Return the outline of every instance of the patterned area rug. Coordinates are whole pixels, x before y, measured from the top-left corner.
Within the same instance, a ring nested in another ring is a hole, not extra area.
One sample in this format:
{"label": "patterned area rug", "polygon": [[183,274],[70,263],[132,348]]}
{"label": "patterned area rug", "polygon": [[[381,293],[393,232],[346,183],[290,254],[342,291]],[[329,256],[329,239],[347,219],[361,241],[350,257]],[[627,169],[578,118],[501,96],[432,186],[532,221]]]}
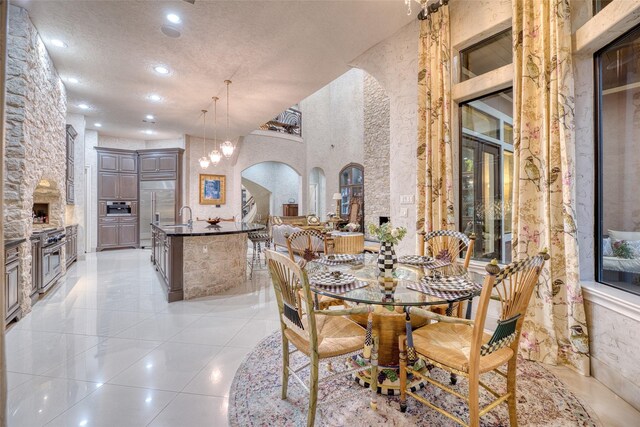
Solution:
{"label": "patterned area rug", "polygon": [[[264,340],[248,355],[236,373],[230,392],[228,413],[231,426],[305,426],[308,403],[307,394],[294,378],[289,379],[288,399],[281,401],[281,334],[277,332]],[[439,426],[459,426],[449,419],[409,398],[407,413],[400,413],[398,397],[377,396],[378,410],[374,411],[369,408],[370,393],[348,378],[342,378],[320,385],[319,402],[315,426]],[[538,363],[522,360],[518,363],[518,413],[519,425],[548,427],[563,426],[601,426],[596,416],[565,387],[562,382]],[[437,405],[455,413],[464,420],[468,420],[466,406],[458,399],[432,386],[428,386],[419,393],[426,395]],[[481,418],[481,426],[500,427],[509,425],[506,403]],[[496,374],[487,374],[482,377],[489,385],[501,392],[505,391],[504,379]],[[306,357],[298,352],[291,356],[292,367],[305,365]],[[434,367],[430,375],[441,381],[448,379],[448,374]],[[454,388],[466,395],[466,380],[461,378]],[[481,389],[481,407],[490,401],[490,395]],[[321,365],[321,377],[327,375]]]}

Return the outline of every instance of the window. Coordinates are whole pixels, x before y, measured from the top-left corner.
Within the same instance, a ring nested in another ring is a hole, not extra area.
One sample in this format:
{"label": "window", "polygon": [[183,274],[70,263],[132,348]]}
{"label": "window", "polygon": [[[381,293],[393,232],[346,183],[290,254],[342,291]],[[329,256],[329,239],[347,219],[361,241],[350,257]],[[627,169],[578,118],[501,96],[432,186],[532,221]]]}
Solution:
{"label": "window", "polygon": [[595,15],[600,12],[603,8],[610,4],[614,0],[593,0],[593,15]]}
{"label": "window", "polygon": [[364,198],[364,177],[363,166],[352,162],[343,168],[340,173],[340,193],[342,197],[341,202],[341,216],[346,219],[349,213],[350,202],[352,197],[359,197],[362,201]]}
{"label": "window", "polygon": [[597,142],[598,152],[596,165],[598,190],[596,206],[596,241],[597,276],[599,281],[640,295],[640,193],[637,188],[640,181],[640,87],[640,26],[595,54],[597,77],[596,85],[597,115]]}
{"label": "window", "polygon": [[464,81],[512,63],[513,59],[512,44],[512,30],[508,29],[463,50],[460,52],[461,72],[460,81]]}
{"label": "window", "polygon": [[460,209],[460,229],[468,235],[475,233],[476,241],[472,258],[480,260],[490,260],[494,258],[505,264],[511,261],[511,216],[514,162],[513,157],[513,94],[511,89],[483,97],[460,105],[461,122]]}

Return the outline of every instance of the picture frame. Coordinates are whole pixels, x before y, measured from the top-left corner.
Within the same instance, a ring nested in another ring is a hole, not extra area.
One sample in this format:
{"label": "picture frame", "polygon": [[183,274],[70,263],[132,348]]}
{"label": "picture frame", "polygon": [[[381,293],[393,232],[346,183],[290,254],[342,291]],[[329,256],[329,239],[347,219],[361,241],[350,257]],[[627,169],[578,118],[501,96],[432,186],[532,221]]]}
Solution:
{"label": "picture frame", "polygon": [[199,174],[199,181],[200,197],[199,203],[202,205],[222,205],[226,203],[226,175]]}

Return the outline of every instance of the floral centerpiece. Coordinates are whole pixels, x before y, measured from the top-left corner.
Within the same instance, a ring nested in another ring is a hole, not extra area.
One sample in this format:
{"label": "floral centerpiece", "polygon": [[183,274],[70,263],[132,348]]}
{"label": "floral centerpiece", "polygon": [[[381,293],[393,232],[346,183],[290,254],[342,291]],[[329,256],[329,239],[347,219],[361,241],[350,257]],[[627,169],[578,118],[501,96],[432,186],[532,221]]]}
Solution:
{"label": "floral centerpiece", "polygon": [[376,236],[380,241],[380,247],[377,261],[380,274],[385,281],[393,280],[393,272],[397,265],[397,257],[395,253],[394,245],[400,242],[405,236],[408,230],[404,227],[396,227],[395,229],[389,221],[379,226],[371,223],[368,226],[368,230],[370,234]]}

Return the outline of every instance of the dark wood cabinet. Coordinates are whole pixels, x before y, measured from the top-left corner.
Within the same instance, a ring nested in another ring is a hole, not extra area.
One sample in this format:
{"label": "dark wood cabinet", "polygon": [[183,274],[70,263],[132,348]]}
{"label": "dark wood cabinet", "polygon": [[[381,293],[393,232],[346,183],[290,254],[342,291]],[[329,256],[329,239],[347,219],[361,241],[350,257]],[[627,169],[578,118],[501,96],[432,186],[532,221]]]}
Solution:
{"label": "dark wood cabinet", "polygon": [[65,227],[65,248],[66,264],[67,268],[74,262],[77,260],[78,253],[77,252],[77,225],[73,225]]}
{"label": "dark wood cabinet", "polygon": [[75,204],[74,172],[74,158],[75,140],[77,133],[72,125],[66,125],[66,204]]}
{"label": "dark wood cabinet", "polygon": [[118,154],[111,153],[107,153],[100,151],[98,154],[98,171],[117,172],[118,170]]}
{"label": "dark wood cabinet", "polygon": [[40,283],[41,277],[41,259],[39,255],[40,253],[40,241],[39,237],[32,237],[30,240],[32,257],[31,262],[31,282],[30,297],[32,300],[32,305],[38,297],[38,291],[41,287]]}
{"label": "dark wood cabinet", "polygon": [[98,240],[99,244],[98,249],[112,248],[118,246],[118,231],[119,225],[117,221],[113,222],[104,220],[98,223]]}
{"label": "dark wood cabinet", "polygon": [[119,154],[119,166],[118,171],[124,173],[134,173],[134,174],[138,172],[138,168],[137,159],[135,154]]}
{"label": "dark wood cabinet", "polygon": [[298,216],[298,204],[283,204],[283,216]]}
{"label": "dark wood cabinet", "polygon": [[22,316],[20,305],[22,300],[22,293],[20,290],[20,275],[19,245],[26,240],[22,239],[21,240],[10,242],[5,247],[5,324],[13,320]]}
{"label": "dark wood cabinet", "polygon": [[120,223],[118,227],[118,246],[136,246],[138,239],[138,232],[137,223],[135,222],[133,223]]}

